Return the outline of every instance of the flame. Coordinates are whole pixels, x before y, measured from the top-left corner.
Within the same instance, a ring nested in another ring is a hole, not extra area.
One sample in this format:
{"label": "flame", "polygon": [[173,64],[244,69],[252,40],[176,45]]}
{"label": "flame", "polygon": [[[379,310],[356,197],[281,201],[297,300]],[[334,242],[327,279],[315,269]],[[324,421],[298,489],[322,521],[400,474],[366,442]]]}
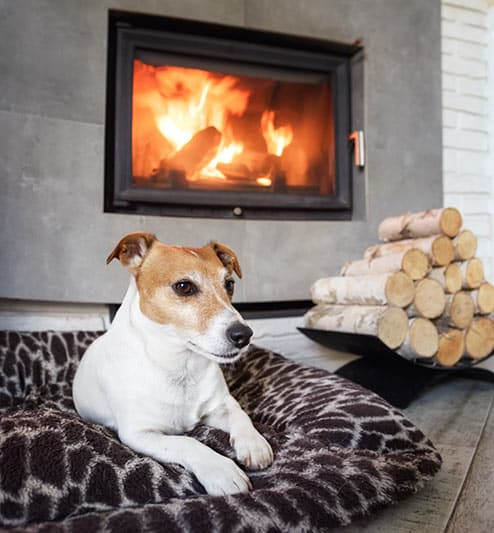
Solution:
{"label": "flame", "polygon": [[260,185],[266,187],[270,187],[272,183],[272,181],[270,178],[264,177],[260,177],[255,181]]}
{"label": "flame", "polygon": [[[225,175],[217,168],[218,164],[232,163],[245,150],[245,143],[234,137],[231,117],[242,117],[248,107],[251,91],[239,88],[239,77],[196,69],[172,66],[158,66],[148,65],[139,60],[134,60],[132,144],[134,176],[146,177],[158,172],[162,164],[179,151],[201,131],[212,126],[221,132],[221,141],[216,152],[202,168],[186,178],[192,181],[205,177],[226,180]],[[275,128],[275,112],[268,109],[261,115],[261,129],[269,153],[280,156],[293,139],[293,131],[289,124]],[[272,183],[270,178],[253,174],[252,178],[260,186],[269,187]]]}
{"label": "flame", "polygon": [[244,147],[243,143],[232,142],[226,146],[220,146],[216,155],[205,168],[201,169],[201,174],[210,177],[222,179],[225,179],[224,174],[215,167],[220,163],[231,163],[235,157],[243,152]]}
{"label": "flame", "polygon": [[134,103],[143,107],[150,107],[154,112],[157,127],[164,137],[178,150],[186,144],[196,133],[209,126],[213,126],[224,132],[229,114],[241,116],[245,111],[251,92],[235,88],[238,78],[227,75],[218,78],[206,71],[172,66],[154,67],[135,59],[134,66]]}
{"label": "flame", "polygon": [[281,126],[277,128],[274,127],[275,113],[273,110],[265,110],[262,115],[261,122],[262,133],[267,145],[269,153],[279,156],[281,156],[286,146],[287,146],[293,141],[293,131],[291,126]]}

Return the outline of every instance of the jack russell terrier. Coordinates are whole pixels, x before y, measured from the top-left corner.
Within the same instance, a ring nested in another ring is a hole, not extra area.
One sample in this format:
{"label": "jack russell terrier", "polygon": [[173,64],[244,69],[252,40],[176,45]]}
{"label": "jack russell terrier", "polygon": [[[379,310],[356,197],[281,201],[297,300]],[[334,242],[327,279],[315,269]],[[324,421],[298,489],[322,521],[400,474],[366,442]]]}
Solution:
{"label": "jack russell terrier", "polygon": [[230,303],[234,287],[233,271],[241,278],[241,270],[235,253],[228,246],[213,242],[201,248],[189,248],[164,245],[149,233],[138,232],[124,236],[107,259],[107,264],[116,258],[132,273],[129,287],[121,306],[107,332],[92,343],[84,355],[75,376],[73,387],[74,403],[81,418],[114,429],[122,442],[137,452],[147,455],[162,463],[178,463],[193,473],[209,494],[218,495],[246,492],[252,488],[249,478],[234,462],[191,437],[181,435],[200,422],[228,432],[238,461],[250,469],[267,468],[273,462],[273,453],[269,444],[254,427],[250,419],[230,393],[218,363],[229,363],[237,360],[247,348],[253,332]]}

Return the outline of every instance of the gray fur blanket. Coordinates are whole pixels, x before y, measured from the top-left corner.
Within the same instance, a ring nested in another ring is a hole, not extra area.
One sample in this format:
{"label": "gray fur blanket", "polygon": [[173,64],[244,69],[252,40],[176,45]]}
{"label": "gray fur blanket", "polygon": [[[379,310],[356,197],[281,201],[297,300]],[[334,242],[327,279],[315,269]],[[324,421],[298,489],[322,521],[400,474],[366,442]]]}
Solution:
{"label": "gray fur blanket", "polygon": [[[253,347],[245,358],[223,369],[231,391],[273,447],[275,459],[271,468],[249,474],[254,490],[247,494],[218,497],[208,496],[192,474],[175,464],[160,464],[123,446],[113,433],[99,426],[82,421],[75,412],[71,395],[71,384],[78,361],[98,332],[46,332],[32,333],[0,332],[0,524],[15,531],[84,532],[92,531],[243,532],[325,531],[334,526],[348,523],[414,493],[440,469],[441,458],[429,440],[398,411],[376,395],[348,381],[324,371],[296,364],[265,350]],[[226,433],[200,425],[190,434],[221,453],[234,458]]]}

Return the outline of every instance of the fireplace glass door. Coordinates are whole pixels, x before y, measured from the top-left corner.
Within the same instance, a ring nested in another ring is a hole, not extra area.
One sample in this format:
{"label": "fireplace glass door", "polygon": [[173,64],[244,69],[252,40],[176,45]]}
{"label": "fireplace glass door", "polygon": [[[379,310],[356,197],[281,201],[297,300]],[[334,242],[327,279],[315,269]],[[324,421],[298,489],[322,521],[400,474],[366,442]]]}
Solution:
{"label": "fireplace glass door", "polygon": [[315,40],[196,22],[111,11],[110,16],[107,98],[105,189],[105,210],[114,212],[217,217],[300,218],[348,218],[351,214],[351,149],[348,139],[350,131],[350,61],[356,47]]}
{"label": "fireplace glass door", "polygon": [[162,65],[136,58],[133,63],[132,118],[132,182],[134,186],[165,189],[202,190],[210,191],[221,190],[252,192],[264,194],[280,193],[330,195],[334,193],[334,150],[331,102],[331,84],[327,78],[305,73],[302,80],[290,73],[278,78],[242,75],[173,65]]}

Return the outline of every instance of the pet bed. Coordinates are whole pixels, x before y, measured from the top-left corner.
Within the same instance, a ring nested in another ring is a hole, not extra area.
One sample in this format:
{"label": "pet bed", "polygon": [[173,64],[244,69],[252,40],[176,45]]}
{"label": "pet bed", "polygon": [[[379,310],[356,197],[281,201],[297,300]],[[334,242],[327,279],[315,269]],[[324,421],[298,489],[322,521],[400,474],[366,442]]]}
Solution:
{"label": "pet bed", "polygon": [[[397,410],[373,393],[336,375],[294,363],[274,353],[253,346],[242,361],[223,368],[231,391],[273,447],[275,459],[270,469],[249,473],[254,489],[251,493],[219,497],[208,496],[192,474],[176,464],[162,465],[123,446],[113,432],[83,421],[75,413],[71,393],[71,384],[78,361],[87,347],[100,333],[96,332],[0,332],[0,524],[16,531],[111,531],[118,532],[159,531],[176,532],[232,531],[252,532],[323,531],[333,526],[347,524],[414,493],[440,469],[441,458],[429,440]],[[234,458],[226,433],[200,425],[190,434],[220,453]]]}

